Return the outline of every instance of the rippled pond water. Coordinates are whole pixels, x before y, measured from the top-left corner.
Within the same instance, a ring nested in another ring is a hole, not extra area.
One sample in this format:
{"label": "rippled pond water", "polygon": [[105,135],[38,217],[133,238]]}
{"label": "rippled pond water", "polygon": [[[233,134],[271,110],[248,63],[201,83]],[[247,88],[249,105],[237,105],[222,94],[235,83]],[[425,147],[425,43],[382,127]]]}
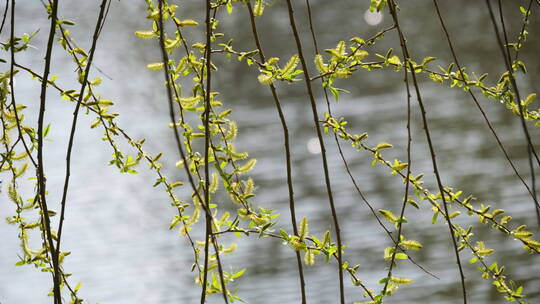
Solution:
{"label": "rippled pond water", "polygon": [[[152,187],[153,174],[141,166],[139,175],[123,175],[107,164],[111,157],[110,147],[101,140],[101,132],[89,128],[93,117],[82,115],[74,152],[72,183],[66,220],[63,248],[72,251],[64,267],[73,274],[73,282],[83,281],[81,296],[91,303],[198,303],[199,290],[190,271],[192,256],[186,241],[167,228],[174,214],[163,191]],[[524,189],[509,167],[469,96],[464,91],[448,89],[428,82],[421,82],[444,183],[474,194],[481,202],[505,209],[518,222],[535,227],[536,221],[532,204]],[[176,155],[170,131],[161,74],[146,70],[145,64],[160,59],[155,41],[141,41],[134,36],[133,31],[148,28],[143,4],[135,1],[114,1],[94,62],[108,77],[100,88],[102,96],[116,100],[119,124],[135,138],[146,138],[150,153],[165,152],[163,159],[169,177],[183,178],[182,172],[173,169]],[[281,211],[281,223],[289,223],[281,127],[269,93],[257,83],[255,71],[234,61],[217,72],[216,88],[222,92],[222,99],[234,109],[233,117],[240,127],[237,147],[248,152],[259,161],[252,175],[258,186],[257,202]],[[361,72],[341,85],[350,91],[334,107],[335,116],[345,116],[354,132],[369,132],[371,145],[381,141],[391,142],[397,148],[387,153],[388,157],[406,159],[405,98],[400,72],[385,71]],[[422,205],[420,211],[408,208],[407,217],[415,220],[404,226],[406,236],[421,241],[426,248],[414,255],[415,260],[439,278],[435,279],[408,263],[401,263],[396,274],[413,278],[416,283],[401,288],[387,303],[457,303],[460,291],[458,275],[446,225],[432,223],[428,205]],[[310,218],[312,232],[319,235],[332,227],[319,156],[309,145],[315,135],[304,89],[300,84],[279,86],[292,136],[295,191],[299,215]],[[235,283],[244,299],[253,304],[300,303],[293,251],[276,240],[254,238],[240,241],[236,255],[224,257],[225,266],[237,270],[249,266],[247,274]],[[369,287],[378,288],[377,282],[384,274],[383,248],[391,243],[354,190],[330,137],[326,137],[329,147],[329,162],[348,261],[362,265],[358,275]],[[501,62],[483,4],[461,0],[442,4],[464,65],[478,72],[500,73]],[[15,267],[20,249],[15,228],[2,221],[0,225],[0,303],[51,303],[47,295],[51,277],[30,267]],[[363,18],[370,1],[312,1],[321,44],[325,48],[333,47],[339,37],[368,37],[390,24],[388,19],[373,27]],[[496,250],[494,260],[503,261],[510,276],[523,284],[531,302],[540,301],[540,264],[537,257],[524,253],[516,242],[479,224],[476,219],[462,216],[461,224],[475,224],[477,234]],[[371,166],[372,157],[344,146],[345,155],[362,190],[374,208],[399,209],[403,194],[403,184],[385,169]],[[403,23],[416,57],[436,54],[446,65],[450,58],[430,1],[405,1],[402,5]],[[51,91],[46,121],[53,122],[50,139],[45,145],[50,202],[59,201],[63,180],[65,147],[72,106]],[[487,100],[480,101],[522,174],[528,178],[526,147],[519,121],[500,104]],[[262,41],[272,56],[291,56],[293,46],[282,1],[272,1],[261,21]],[[48,27],[40,2],[18,3],[18,19],[33,21],[18,24],[17,34],[41,29],[34,43],[37,47],[20,56],[18,62],[40,69]],[[338,287],[335,265],[319,263],[316,267],[306,267],[308,303],[337,303]],[[90,31],[99,5],[91,1],[68,1],[61,5],[61,15],[81,23],[72,32],[84,48],[89,46]],[[430,176],[426,185],[433,189],[434,181],[418,108],[413,99],[413,170]],[[531,76],[520,80],[524,91],[538,90],[540,62],[534,57],[540,47],[535,31],[539,26],[534,12],[529,44],[522,53]],[[498,303],[503,301],[471,264],[465,270],[471,303]],[[234,16],[222,23],[223,30],[233,36],[239,49],[253,50],[245,12],[239,5]],[[27,119],[35,119],[38,96],[37,83],[29,77],[21,77],[16,84],[19,101],[28,105]],[[56,47],[53,71],[65,88],[76,87],[71,60]],[[200,1],[179,1],[181,14],[201,20]],[[399,48],[395,34],[389,33],[372,51],[384,53],[388,47]],[[304,1],[297,1],[297,11],[301,29],[307,33]],[[14,213],[13,206],[2,196],[0,215],[4,218]],[[362,300],[361,291],[347,283],[347,299]],[[510,28],[515,31],[520,22],[519,11],[508,14]],[[537,143],[540,133],[535,129],[530,131]],[[309,36],[305,35],[305,44],[310,52]],[[221,298],[215,297],[208,302],[219,303]],[[470,256],[462,254],[466,265]],[[319,99],[321,110],[325,103]]]}

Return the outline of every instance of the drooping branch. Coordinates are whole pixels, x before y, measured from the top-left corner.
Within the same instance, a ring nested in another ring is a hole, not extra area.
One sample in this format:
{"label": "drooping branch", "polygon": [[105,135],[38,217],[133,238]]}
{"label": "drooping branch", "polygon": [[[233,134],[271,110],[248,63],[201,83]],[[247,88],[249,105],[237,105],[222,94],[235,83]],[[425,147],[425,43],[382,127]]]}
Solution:
{"label": "drooping branch", "polygon": [[333,220],[336,235],[338,250],[337,248],[338,262],[339,283],[340,297],[340,303],[345,304],[345,292],[343,278],[343,267],[341,231],[338,217],[333,197],[325,146],[324,141],[319,123],[319,118],[314,93],[311,84],[309,72],[296,24],[293,6],[291,0],[287,0],[288,11],[290,26],[292,30],[304,74],[305,83],[311,106],[313,116],[313,120],[316,130],[321,152],[326,188]]}
{"label": "drooping branch", "polygon": [[58,229],[57,232],[57,239],[55,255],[57,260],[59,260],[61,240],[63,229],[67,197],[71,172],[71,158],[78,118],[78,116],[82,101],[84,97],[93,60],[101,27],[102,27],[105,22],[105,10],[108,0],[102,0],[92,40],[92,44],[88,55],[88,59],[86,68],[82,73],[83,77],[78,99],[73,113],[73,117],[69,137],[68,145],[66,155],[66,170],[61,201],[61,209]]}
{"label": "drooping branch", "polygon": [[[62,302],[60,287],[60,267],[57,255],[53,253],[56,251],[53,241],[49,212],[46,199],[46,180],[44,167],[43,150],[44,119],[46,108],[46,104],[47,82],[43,81],[41,86],[38,122],[38,135],[37,133],[38,144],[37,150],[38,156],[38,166],[37,170],[39,199],[39,202],[43,212],[43,217],[45,224],[46,235],[52,259],[54,275],[53,277],[54,283],[53,291],[55,304],[61,304]],[[57,16],[59,0],[51,0],[50,28],[48,38],[45,57],[45,63],[43,76],[44,80],[49,78],[52,56],[53,45],[57,20]],[[15,5],[15,0],[12,0],[12,10]]]}
{"label": "drooping branch", "polygon": [[[538,210],[539,206],[536,196],[534,192],[535,191],[534,182],[532,185],[532,192],[531,189],[519,172],[510,157],[507,151],[495,130],[483,108],[480,104],[476,96],[472,90],[467,91],[473,100],[475,105],[480,112],[490,131],[495,139],[505,158],[511,167],[515,174],[519,179],[533,199],[537,213],[537,218],[540,225],[540,214],[538,214]],[[437,15],[449,46],[450,51],[458,69],[460,72],[464,71],[461,65],[454,47],[448,30],[443,19],[437,0],[433,0]],[[532,177],[534,181],[534,173]]]}
{"label": "drooping branch", "polygon": [[[272,82],[269,86],[271,91],[272,95],[278,114],[283,131],[284,142],[286,163],[287,184],[289,200],[289,207],[291,216],[292,226],[294,234],[298,236],[298,231],[294,195],[292,175],[292,161],[289,137],[289,130],[277,91],[275,86]],[[248,0],[247,4],[253,36],[257,47],[258,53],[262,62],[266,62],[264,53],[257,29],[252,6]],[[301,298],[302,304],[306,304],[307,300],[305,286],[306,285],[302,263],[299,251],[295,251],[299,276],[301,293]]]}
{"label": "drooping branch", "polygon": [[463,303],[467,304],[467,297],[464,272],[461,262],[456,239],[453,228],[452,222],[449,216],[448,207],[445,200],[444,194],[444,189],[439,170],[438,169],[434,147],[430,131],[425,108],[414,68],[410,60],[411,58],[403,31],[400,25],[397,13],[397,6],[394,0],[389,0],[388,5],[390,12],[398,32],[403,57],[406,65],[410,66],[413,84],[415,90],[417,101],[419,105],[425,134],[427,140],[431,158],[433,170],[439,190],[442,196],[442,202],[444,209],[445,218],[448,225],[458,268],[460,275],[463,299]]}

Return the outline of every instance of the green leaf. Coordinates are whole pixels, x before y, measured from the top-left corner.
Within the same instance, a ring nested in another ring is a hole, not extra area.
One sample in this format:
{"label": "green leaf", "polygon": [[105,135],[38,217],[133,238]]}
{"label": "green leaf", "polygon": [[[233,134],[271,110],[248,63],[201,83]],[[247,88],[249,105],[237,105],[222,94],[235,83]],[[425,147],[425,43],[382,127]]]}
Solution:
{"label": "green leaf", "polygon": [[436,214],[435,212],[432,218],[432,224],[435,224],[437,222],[437,218],[439,213],[437,212]]}
{"label": "green leaf", "polygon": [[306,237],[308,233],[308,221],[306,217],[304,217],[301,221],[300,225],[299,234],[300,239],[302,239]]}
{"label": "green leaf", "polygon": [[197,26],[198,24],[195,20],[191,19],[184,19],[186,20],[182,20],[177,23],[178,25],[182,27],[185,26]]}
{"label": "green leaf", "polygon": [[246,271],[246,269],[243,269],[239,271],[232,275],[232,278],[235,279],[243,275]]}
{"label": "green leaf", "polygon": [[142,39],[150,39],[154,37],[154,31],[136,31],[135,34],[138,37]]}
{"label": "green leaf", "polygon": [[407,249],[412,250],[419,250],[423,248],[422,244],[419,242],[415,240],[406,240],[399,243],[399,244]]}
{"label": "green leaf", "polygon": [[384,149],[391,148],[394,146],[386,142],[382,142],[378,144],[375,148],[375,150],[380,150]]}
{"label": "green leaf", "polygon": [[43,137],[45,137],[49,134],[51,126],[49,123],[45,128],[43,133]]}
{"label": "green leaf", "polygon": [[355,59],[360,61],[361,60],[362,60],[369,55],[369,52],[365,50],[357,50],[354,54]]}
{"label": "green leaf", "polygon": [[253,13],[255,17],[259,17],[263,15],[265,6],[264,4],[264,0],[257,0],[253,8]]}
{"label": "green leaf", "polygon": [[315,57],[314,62],[316,67],[319,72],[319,73],[324,74],[328,72],[328,68],[326,64],[324,62],[322,55],[318,54]]}
{"label": "green leaf", "polygon": [[388,63],[389,63],[393,65],[401,66],[401,61],[399,57],[395,55],[387,59]]}
{"label": "green leaf", "polygon": [[536,93],[531,93],[531,95],[530,93],[522,103],[522,105],[527,106],[534,101],[537,95]]}
{"label": "green leaf", "polygon": [[285,240],[288,240],[289,239],[289,235],[285,230],[281,229],[279,231],[281,235],[282,235]]}
{"label": "green leaf", "polygon": [[258,80],[261,84],[268,85],[272,84],[274,80],[273,76],[268,74],[261,74],[258,76]]}
{"label": "green leaf", "polygon": [[159,70],[163,69],[164,65],[162,62],[155,62],[157,63],[153,63],[147,64],[147,69],[152,70]]}
{"label": "green leaf", "polygon": [[395,258],[400,260],[404,260],[408,259],[408,255],[404,253],[396,253]]}
{"label": "green leaf", "polygon": [[237,172],[241,173],[245,173],[253,169],[253,168],[257,162],[257,160],[252,158],[247,163],[242,166],[237,168]]}
{"label": "green leaf", "polygon": [[382,214],[387,220],[393,223],[397,222],[398,220],[397,216],[390,211],[388,210],[383,209],[379,209],[378,212]]}
{"label": "green leaf", "polygon": [[298,55],[293,55],[287,63],[281,70],[281,71],[284,76],[286,76],[294,72],[297,65],[298,65],[299,59]]}
{"label": "green leaf", "polygon": [[414,281],[412,279],[396,277],[392,276],[390,279],[390,281],[398,285],[410,284]]}

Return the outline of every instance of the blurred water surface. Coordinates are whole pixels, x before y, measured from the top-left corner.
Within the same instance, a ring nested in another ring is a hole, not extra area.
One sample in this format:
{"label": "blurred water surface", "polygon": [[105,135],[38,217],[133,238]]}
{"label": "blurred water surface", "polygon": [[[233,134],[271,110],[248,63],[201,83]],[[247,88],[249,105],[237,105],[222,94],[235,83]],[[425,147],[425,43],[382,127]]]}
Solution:
{"label": "blurred water surface", "polygon": [[[200,290],[194,283],[194,274],[190,273],[192,254],[186,241],[167,229],[174,213],[163,190],[151,187],[155,176],[142,165],[138,175],[128,176],[107,165],[112,152],[97,129],[90,129],[91,115],[81,115],[73,157],[72,180],[62,249],[72,251],[65,264],[66,271],[73,273],[72,282],[84,282],[80,295],[91,303],[197,303]],[[99,43],[95,63],[111,80],[94,70],[92,75],[105,78],[99,93],[115,101],[119,125],[135,138],[147,138],[146,148],[153,154],[163,150],[165,171],[171,178],[184,179],[183,172],[173,168],[177,156],[170,130],[161,73],[145,70],[146,63],[161,60],[156,41],[141,41],[132,33],[150,27],[142,1],[113,1],[109,17]],[[444,183],[473,194],[483,203],[507,210],[516,222],[535,227],[536,223],[531,199],[508,165],[469,96],[463,91],[421,82]],[[257,71],[233,60],[228,65],[223,58],[215,58],[222,66],[213,78],[225,104],[233,109],[240,131],[236,144],[239,150],[246,151],[259,160],[252,174],[258,186],[256,202],[280,211],[282,226],[290,225],[281,128],[269,91],[256,81]],[[334,107],[335,116],[345,116],[354,133],[369,132],[371,145],[386,140],[397,148],[384,154],[389,158],[406,159],[406,110],[402,74],[386,69],[372,72],[362,71],[337,85],[350,91]],[[416,283],[401,288],[387,303],[459,303],[459,278],[446,224],[432,225],[430,208],[422,201],[421,210],[408,209],[407,216],[412,221],[403,227],[406,237],[421,241],[426,247],[414,255],[414,259],[441,279],[435,279],[406,261],[401,263],[395,275],[413,278]],[[295,191],[298,217],[309,217],[311,231],[318,235],[332,227],[319,155],[308,149],[315,136],[309,105],[301,82],[293,85],[278,85],[292,137]],[[223,257],[226,269],[248,268],[246,275],[233,284],[248,303],[300,303],[294,252],[276,240],[252,238],[240,241],[237,254]],[[358,275],[369,287],[379,289],[378,280],[384,276],[383,248],[391,243],[353,189],[331,137],[326,137],[333,185],[348,261],[362,265]],[[484,4],[461,0],[441,3],[463,65],[480,74],[484,72],[501,73],[502,64]],[[46,295],[51,284],[50,276],[27,266],[15,267],[20,251],[16,228],[2,221],[0,225],[0,303],[51,303]],[[321,48],[332,48],[339,40],[357,36],[366,38],[391,25],[388,16],[378,25],[372,26],[363,18],[370,1],[329,1],[317,0],[312,5]],[[540,264],[537,257],[524,253],[519,244],[500,233],[481,226],[476,219],[461,216],[460,224],[476,224],[476,234],[497,251],[493,258],[506,266],[508,275],[524,286],[531,302],[540,301]],[[415,58],[429,55],[439,57],[443,66],[451,61],[431,1],[403,1],[401,5],[402,21]],[[73,106],[60,98],[51,88],[45,122],[52,122],[52,129],[45,153],[50,203],[59,202],[63,180],[65,150]],[[385,208],[398,212],[403,193],[401,180],[389,175],[388,170],[371,166],[371,155],[351,150],[345,143],[344,151],[359,185],[375,208]],[[268,56],[288,57],[295,52],[283,1],[272,1],[259,21],[262,42]],[[40,29],[31,49],[18,57],[17,62],[41,70],[48,23],[40,1],[21,1],[17,8],[17,35]],[[526,148],[518,118],[507,111],[503,105],[482,99],[481,103],[522,174],[528,178]],[[334,264],[326,265],[320,259],[315,267],[305,267],[309,303],[337,303],[338,280]],[[99,5],[98,1],[65,1],[60,4],[60,16],[78,22],[72,33],[82,47],[88,48]],[[413,99],[413,172],[426,172],[427,187],[434,188],[431,166],[417,105]],[[254,49],[245,9],[238,4],[232,17],[223,15],[220,29],[234,39],[236,48],[246,50]],[[520,56],[528,63],[529,76],[519,80],[524,93],[537,89],[540,62],[535,56],[540,48],[536,33],[538,12],[533,12],[528,44]],[[502,303],[502,299],[467,261],[471,256],[462,253],[471,303]],[[16,84],[19,102],[28,105],[26,117],[35,122],[39,91],[37,82],[23,75]],[[53,72],[59,75],[57,83],[66,88],[77,88],[70,57],[55,46]],[[294,1],[307,53],[313,55],[304,1]],[[180,15],[202,21],[202,2],[178,1]],[[508,4],[508,24],[512,38],[518,35],[520,17],[517,6]],[[399,49],[396,33],[389,33],[369,53],[385,53],[390,46]],[[362,292],[347,281],[347,302],[362,300]],[[14,213],[13,205],[2,195],[0,215],[4,218]],[[538,141],[539,129],[530,128],[533,139]],[[319,97],[320,113],[324,112],[325,102]],[[200,32],[196,31],[188,36],[192,43]],[[220,303],[220,297],[210,297],[210,303]],[[31,183],[22,189],[31,191]],[[1,41],[8,39],[4,30]]]}

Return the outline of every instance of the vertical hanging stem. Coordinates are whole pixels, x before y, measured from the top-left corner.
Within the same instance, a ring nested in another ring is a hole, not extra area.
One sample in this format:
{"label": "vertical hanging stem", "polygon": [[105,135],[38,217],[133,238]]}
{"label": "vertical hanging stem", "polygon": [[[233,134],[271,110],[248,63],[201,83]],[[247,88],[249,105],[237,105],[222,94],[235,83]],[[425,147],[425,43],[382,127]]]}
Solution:
{"label": "vertical hanging stem", "polygon": [[[293,230],[294,234],[298,235],[297,221],[295,207],[292,174],[292,164],[289,139],[289,132],[287,124],[275,86],[271,82],[270,88],[283,130],[284,141],[286,162],[287,181],[289,200],[289,205]],[[258,33],[251,3],[248,0],[247,5],[249,13],[251,26],[257,49],[258,49],[260,58],[262,62],[266,61]],[[295,251],[297,262],[300,283],[302,304],[306,304],[307,303],[305,287],[305,281],[301,257],[299,251]]]}
{"label": "vertical hanging stem", "polygon": [[310,77],[307,64],[306,63],[299,34],[297,29],[294,15],[294,11],[291,0],[287,0],[288,11],[290,24],[295,40],[299,57],[301,62],[308,95],[310,100],[313,117],[313,121],[315,125],[321,151],[323,166],[326,187],[331,211],[335,229],[338,249],[337,251],[339,279],[340,301],[341,304],[345,304],[345,294],[343,278],[343,270],[341,230],[340,229],[337,213],[334,202],[332,191],[325,146],[321,131],[315,98],[311,85]]}
{"label": "vertical hanging stem", "polygon": [[[404,72],[404,82],[406,87],[407,123],[407,170],[405,182],[405,193],[400,213],[400,219],[404,219],[405,211],[406,207],[409,196],[409,190],[411,170],[411,147],[412,139],[410,126],[411,120],[411,96],[410,87],[407,69],[405,67]],[[394,247],[394,251],[391,256],[387,279],[385,283],[383,288],[382,295],[385,296],[392,273],[395,262],[396,256],[401,238],[402,232],[402,227],[403,223],[401,220],[398,224],[398,232],[396,238],[396,243]],[[407,58],[403,58],[406,63]]]}
{"label": "vertical hanging stem", "polygon": [[66,202],[69,185],[71,169],[71,157],[78,117],[79,110],[83,99],[94,55],[96,49],[97,41],[99,37],[99,32],[101,27],[104,22],[105,11],[106,5],[108,0],[102,0],[100,10],[92,40],[92,45],[90,50],[86,67],[84,73],[84,75],[76,106],[73,115],[72,124],[70,132],[68,146],[66,156],[66,169],[63,192],[61,202],[61,208],[59,224],[57,234],[56,254],[56,259],[59,259],[61,239],[62,235],[65,212]]}
{"label": "vertical hanging stem", "polygon": [[[486,114],[472,90],[468,90],[469,95],[470,95],[479,111],[480,111],[487,125],[504,155],[507,161],[513,170],[515,175],[518,177],[527,190],[531,196],[534,202],[537,213],[537,218],[540,225],[540,214],[538,214],[539,207],[535,192],[534,181],[534,173],[533,176],[532,190],[518,171],[510,157],[507,152],[506,149],[488,118]],[[461,73],[462,69],[461,65],[459,61],[448,31],[442,16],[437,0],[433,0],[437,15],[449,46],[450,51],[458,69]],[[529,161],[532,161],[530,154],[529,156]],[[464,77],[461,75],[462,79]]]}
{"label": "vertical hanging stem", "polygon": [[3,16],[2,21],[0,28],[0,33],[1,33],[4,27],[8,11],[9,11],[9,0],[6,0],[5,8]]}
{"label": "vertical hanging stem", "polygon": [[533,155],[536,159],[536,163],[540,166],[540,160],[534,147],[524,116],[524,107],[521,103],[520,93],[515,79],[510,52],[508,45],[508,40],[505,25],[502,7],[502,3],[498,0],[499,8],[499,16],[501,21],[504,43],[501,38],[494,13],[489,0],[486,0],[487,7],[501,53],[506,66],[511,85],[515,95],[514,99],[519,111],[519,115],[521,124],[528,147],[527,150],[531,175],[531,187],[533,190],[533,197],[535,201],[535,207],[538,225],[540,226],[540,209],[536,197],[535,172],[533,160]]}
{"label": "vertical hanging stem", "polygon": [[428,123],[426,110],[422,98],[413,65],[410,61],[410,56],[404,35],[399,23],[396,4],[394,0],[388,0],[389,10],[398,31],[402,53],[405,60],[405,70],[408,64],[411,72],[411,73],[417,99],[421,112],[424,129],[430,152],[434,174],[436,178],[445,214],[444,215],[449,228],[449,230],[453,246],[460,275],[463,299],[463,303],[466,304],[467,300],[465,278],[461,262],[456,238],[450,217],[449,216],[448,208],[444,194],[445,193],[444,188],[438,168],[436,158],[434,147],[431,136]]}
{"label": "vertical hanging stem", "polygon": [[[50,17],[51,19],[45,58],[45,65],[43,75],[43,80],[41,86],[38,122],[38,146],[37,150],[38,154],[38,184],[39,200],[42,211],[49,248],[51,255],[54,273],[53,277],[54,283],[53,291],[55,304],[62,304],[60,288],[61,270],[60,270],[58,258],[55,253],[55,247],[53,241],[49,213],[46,200],[46,180],[44,172],[43,147],[44,118],[46,106],[47,81],[49,77],[52,58],[52,52],[56,26],[59,0],[51,0],[52,4]],[[14,14],[15,0],[12,0],[12,18],[14,18]]]}
{"label": "vertical hanging stem", "polygon": [[[187,164],[184,168],[195,197],[200,201],[206,216],[205,251],[205,255],[201,296],[201,303],[205,303],[206,299],[206,292],[208,268],[209,235],[215,250],[220,280],[222,285],[222,292],[225,303],[228,303],[227,297],[227,293],[221,261],[219,255],[219,248],[215,236],[210,232],[212,218],[210,210],[200,194]],[[182,146],[180,135],[176,127],[176,120],[174,112],[174,101],[172,88],[174,84],[169,74],[168,57],[165,46],[165,38],[163,20],[163,4],[164,0],[159,0],[158,4],[159,14],[159,32],[160,38],[159,40],[162,57],[164,64],[164,71],[166,82],[167,93],[169,108],[169,113],[175,140],[181,158],[186,165],[188,160]],[[195,252],[194,244],[188,232],[188,236],[191,244]],[[180,113],[182,113],[182,109],[180,109]],[[175,89],[175,94],[177,93]]]}
{"label": "vertical hanging stem", "polygon": [[[223,299],[225,303],[228,303],[227,295],[227,291],[223,274],[222,266],[219,255],[219,248],[215,236],[212,231],[212,215],[209,207],[210,195],[209,188],[210,182],[209,163],[210,135],[211,137],[210,128],[211,96],[211,51],[212,31],[211,0],[206,0],[206,18],[205,16],[206,29],[205,63],[206,73],[205,104],[204,120],[205,138],[204,169],[205,169],[204,192],[204,202],[201,204],[204,206],[206,213],[205,260],[204,276],[206,280],[207,276],[208,248],[210,242],[212,242],[215,252],[222,290]],[[217,12],[217,8],[214,12],[214,17]]]}
{"label": "vertical hanging stem", "polygon": [[501,53],[509,74],[510,82],[515,94],[516,103],[519,109],[520,113],[520,117],[525,137],[529,147],[532,151],[538,165],[540,165],[540,160],[536,152],[529,133],[525,120],[523,116],[524,112],[523,106],[521,104],[521,100],[519,91],[514,77],[510,59],[507,47],[505,49],[505,43],[501,39],[499,31],[491,5],[490,1],[486,0],[486,2],[494,30],[498,43]]}
{"label": "vertical hanging stem", "polygon": [[[211,58],[211,0],[206,0],[206,15],[205,19],[206,29],[206,41],[205,56],[206,78],[205,102],[204,121],[205,138],[204,165],[204,170],[205,174],[204,185],[204,198],[203,205],[208,206],[209,198],[209,147],[210,133],[209,126],[210,102],[211,80],[211,66],[210,62]],[[206,223],[205,238],[205,245],[204,249],[205,253],[205,260],[203,285],[203,293],[201,296],[201,304],[204,303],[206,295],[206,285],[208,273],[209,246],[211,230],[211,219],[210,214],[206,213],[205,219]],[[200,74],[204,77],[204,72]]]}

